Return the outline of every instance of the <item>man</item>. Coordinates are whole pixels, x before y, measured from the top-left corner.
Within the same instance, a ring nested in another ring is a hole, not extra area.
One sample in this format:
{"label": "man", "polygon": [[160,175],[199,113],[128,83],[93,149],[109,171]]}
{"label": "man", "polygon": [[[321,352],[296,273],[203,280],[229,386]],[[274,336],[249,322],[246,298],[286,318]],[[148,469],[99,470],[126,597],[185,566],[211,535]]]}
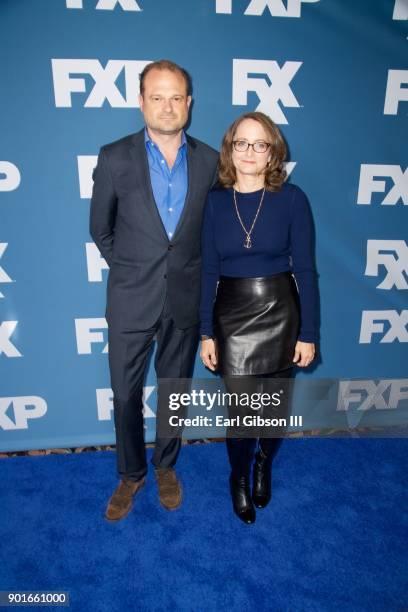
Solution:
{"label": "man", "polygon": [[[183,129],[188,120],[191,97],[190,77],[185,70],[167,59],[147,64],[140,76],[140,106],[146,125],[145,129],[101,148],[95,173],[91,206],[90,233],[110,267],[107,294],[107,318],[109,330],[109,360],[114,403],[118,471],[121,481],[109,501],[105,517],[113,522],[127,515],[132,506],[132,498],[143,486],[147,470],[143,430],[142,395],[144,378],[153,341],[157,340],[155,367],[158,379],[190,377],[196,350],[200,275],[200,236],[203,208],[207,193],[215,181],[218,153],[207,145],[185,134]],[[181,504],[182,490],[174,469],[181,444],[180,437],[163,438],[156,435],[153,463],[158,484],[160,502],[167,510],[175,509]],[[165,409],[159,382],[158,420]]]}

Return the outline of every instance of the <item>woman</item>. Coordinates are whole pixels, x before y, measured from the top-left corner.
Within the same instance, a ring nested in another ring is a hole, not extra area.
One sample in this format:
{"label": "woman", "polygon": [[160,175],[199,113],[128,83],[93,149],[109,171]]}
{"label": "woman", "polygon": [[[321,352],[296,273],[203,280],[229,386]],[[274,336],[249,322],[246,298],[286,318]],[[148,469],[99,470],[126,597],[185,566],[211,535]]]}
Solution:
{"label": "woman", "polygon": [[[313,223],[306,196],[297,186],[285,183],[284,161],[286,157],[286,146],[277,126],[264,113],[255,112],[242,115],[230,126],[223,139],[220,157],[219,180],[221,187],[210,191],[205,208],[202,241],[201,351],[200,355],[205,366],[221,373],[230,392],[254,387],[254,379],[290,378],[294,364],[304,368],[314,360],[317,335],[317,286],[313,255]],[[271,464],[282,439],[262,437],[258,440],[227,437],[227,450],[231,466],[230,487],[234,511],[242,521],[248,524],[255,521],[255,506],[261,508],[267,505],[271,496]],[[250,472],[255,455],[252,496],[250,492]]]}

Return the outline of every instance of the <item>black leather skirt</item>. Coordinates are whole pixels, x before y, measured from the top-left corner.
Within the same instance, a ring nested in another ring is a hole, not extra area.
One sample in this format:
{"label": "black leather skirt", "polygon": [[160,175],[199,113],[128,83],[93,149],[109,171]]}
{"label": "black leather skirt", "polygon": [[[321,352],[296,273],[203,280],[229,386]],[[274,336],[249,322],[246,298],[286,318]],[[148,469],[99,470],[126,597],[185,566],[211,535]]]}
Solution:
{"label": "black leather skirt", "polygon": [[246,375],[257,375],[276,372],[293,366],[294,349],[298,337],[300,320],[298,291],[293,276],[289,271],[272,276],[253,278],[220,277],[214,309],[214,331],[218,346],[219,371],[223,376]]}

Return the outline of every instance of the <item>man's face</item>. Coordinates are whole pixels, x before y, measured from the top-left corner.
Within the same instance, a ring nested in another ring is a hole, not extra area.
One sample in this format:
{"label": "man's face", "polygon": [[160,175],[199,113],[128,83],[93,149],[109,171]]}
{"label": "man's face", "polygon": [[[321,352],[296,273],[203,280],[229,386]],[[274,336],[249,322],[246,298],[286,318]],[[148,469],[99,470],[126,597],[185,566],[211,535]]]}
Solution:
{"label": "man's face", "polygon": [[187,96],[186,83],[181,74],[167,70],[153,69],[145,76],[144,87],[144,94],[139,96],[140,107],[144,116],[145,122],[150,131],[166,135],[176,134],[184,127],[187,122],[191,96]]}

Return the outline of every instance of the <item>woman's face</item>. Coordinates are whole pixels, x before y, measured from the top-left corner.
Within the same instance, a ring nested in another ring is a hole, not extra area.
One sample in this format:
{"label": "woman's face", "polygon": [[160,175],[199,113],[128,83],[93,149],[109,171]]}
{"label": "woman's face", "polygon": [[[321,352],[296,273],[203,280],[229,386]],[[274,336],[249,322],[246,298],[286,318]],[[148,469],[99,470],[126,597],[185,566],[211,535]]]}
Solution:
{"label": "woman's face", "polygon": [[[236,151],[233,145],[232,154],[232,161],[237,173],[237,179],[241,175],[251,175],[256,176],[263,175],[267,165],[271,157],[271,151],[269,146],[264,153],[255,152],[252,147],[248,147],[247,151],[241,152]],[[251,119],[245,119],[239,125],[234,136],[233,141],[244,141],[251,144],[260,142],[269,143],[267,134],[262,126],[258,121]]]}

